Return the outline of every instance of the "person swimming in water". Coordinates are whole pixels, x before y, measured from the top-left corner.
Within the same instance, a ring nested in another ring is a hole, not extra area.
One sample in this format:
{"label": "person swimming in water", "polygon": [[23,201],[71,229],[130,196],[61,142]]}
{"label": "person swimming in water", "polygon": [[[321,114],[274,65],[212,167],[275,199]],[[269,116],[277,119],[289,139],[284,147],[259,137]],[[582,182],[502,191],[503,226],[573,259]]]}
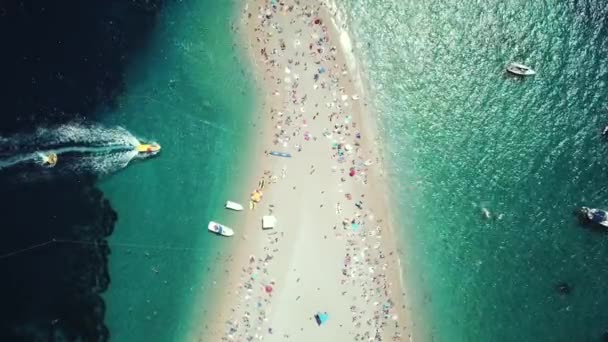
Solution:
{"label": "person swimming in water", "polygon": [[485,219],[489,219],[491,218],[491,214],[489,210],[486,208],[482,208],[482,215]]}

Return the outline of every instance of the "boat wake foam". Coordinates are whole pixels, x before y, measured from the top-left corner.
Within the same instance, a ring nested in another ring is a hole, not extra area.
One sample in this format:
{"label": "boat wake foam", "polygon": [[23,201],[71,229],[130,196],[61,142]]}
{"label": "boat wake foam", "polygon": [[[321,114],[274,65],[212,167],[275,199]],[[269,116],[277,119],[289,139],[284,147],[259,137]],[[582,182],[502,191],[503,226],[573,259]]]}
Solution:
{"label": "boat wake foam", "polygon": [[[82,174],[103,175],[117,171],[125,167],[134,159],[141,158],[135,147],[140,144],[139,140],[123,127],[107,128],[96,125],[87,126],[76,124],[59,126],[55,128],[41,128],[30,134],[20,134],[9,137],[0,137],[0,173],[10,173],[21,178],[32,179],[41,176],[51,176],[66,174]],[[57,164],[48,165],[50,155],[57,155]]]}

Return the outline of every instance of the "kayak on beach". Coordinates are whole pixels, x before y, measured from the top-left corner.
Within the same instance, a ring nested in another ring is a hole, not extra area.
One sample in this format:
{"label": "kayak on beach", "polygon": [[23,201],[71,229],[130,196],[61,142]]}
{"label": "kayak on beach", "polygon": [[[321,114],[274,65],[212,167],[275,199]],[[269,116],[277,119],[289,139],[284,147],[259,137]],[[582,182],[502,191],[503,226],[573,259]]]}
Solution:
{"label": "kayak on beach", "polygon": [[225,208],[237,211],[239,211],[243,210],[243,206],[241,204],[231,201],[226,201]]}
{"label": "kayak on beach", "polygon": [[282,157],[291,158],[291,154],[282,152],[275,151],[271,151],[270,154],[274,156],[278,156]]}

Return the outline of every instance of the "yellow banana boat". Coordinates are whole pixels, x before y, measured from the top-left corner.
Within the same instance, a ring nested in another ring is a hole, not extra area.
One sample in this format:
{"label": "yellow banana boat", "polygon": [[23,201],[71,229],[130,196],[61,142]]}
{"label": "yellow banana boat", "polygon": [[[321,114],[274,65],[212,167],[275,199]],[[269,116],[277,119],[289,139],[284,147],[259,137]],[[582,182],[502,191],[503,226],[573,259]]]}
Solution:
{"label": "yellow banana boat", "polygon": [[48,167],[53,167],[56,165],[58,158],[56,153],[50,153],[47,155],[42,155],[42,165]]}

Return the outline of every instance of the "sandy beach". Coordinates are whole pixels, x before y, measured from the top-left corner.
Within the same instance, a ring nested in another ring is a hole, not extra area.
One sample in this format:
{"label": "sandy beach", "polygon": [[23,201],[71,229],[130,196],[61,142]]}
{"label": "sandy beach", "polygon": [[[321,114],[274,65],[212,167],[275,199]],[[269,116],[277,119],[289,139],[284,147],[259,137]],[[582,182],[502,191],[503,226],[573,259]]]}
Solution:
{"label": "sandy beach", "polygon": [[[198,335],[199,341],[412,341],[409,309],[402,283],[397,246],[382,167],[382,159],[377,147],[377,136],[373,114],[352,65],[348,65],[339,40],[340,34],[333,25],[327,9],[314,1],[250,1],[244,2],[237,29],[242,36],[255,69],[261,106],[256,111],[255,157],[251,169],[250,187],[243,195],[243,202],[249,201],[252,192],[259,191],[262,196],[253,209],[242,213],[242,226],[235,227],[237,243],[227,265],[228,273],[216,300],[218,311],[211,317],[207,317],[206,329]],[[261,220],[263,215],[273,215],[277,220],[275,228],[263,230]],[[271,151],[289,153],[291,157],[272,156]],[[314,315],[319,314],[328,320],[319,325]]]}

